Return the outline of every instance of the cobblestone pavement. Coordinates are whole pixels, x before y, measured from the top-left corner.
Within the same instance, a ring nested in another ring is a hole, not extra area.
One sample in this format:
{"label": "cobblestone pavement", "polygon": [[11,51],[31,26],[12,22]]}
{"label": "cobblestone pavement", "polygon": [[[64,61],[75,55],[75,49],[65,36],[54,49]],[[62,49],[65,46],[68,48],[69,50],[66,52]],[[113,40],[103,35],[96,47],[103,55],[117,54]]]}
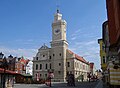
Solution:
{"label": "cobblestone pavement", "polygon": [[[101,82],[99,81],[96,82],[89,82],[91,83],[87,82],[80,82],[76,83],[76,86],[71,88],[103,88],[99,85],[101,85]],[[49,88],[49,87],[44,84],[15,84],[13,88]],[[68,87],[66,83],[52,83],[52,87],[51,88],[70,88],[72,87]]]}

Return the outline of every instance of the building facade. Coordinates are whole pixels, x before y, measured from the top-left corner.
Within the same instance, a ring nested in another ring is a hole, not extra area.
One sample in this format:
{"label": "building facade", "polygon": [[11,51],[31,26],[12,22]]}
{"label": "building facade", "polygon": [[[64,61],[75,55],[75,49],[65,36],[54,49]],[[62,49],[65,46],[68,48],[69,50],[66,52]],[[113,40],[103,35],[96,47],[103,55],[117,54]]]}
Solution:
{"label": "building facade", "polygon": [[97,71],[95,66],[93,62],[91,62],[90,65],[90,71],[91,75],[97,75],[96,72]]}
{"label": "building facade", "polygon": [[105,43],[104,45],[103,39],[98,39],[98,43],[100,44],[100,52],[99,50],[100,54],[101,62],[101,67],[102,71],[105,71],[107,66],[106,61],[106,57],[105,48],[104,50],[105,46]]}
{"label": "building facade", "polygon": [[[48,47],[44,44],[39,50],[38,48],[38,53],[36,55],[33,59],[33,77],[35,80],[38,79],[46,79],[48,77],[49,73],[53,73],[54,75],[54,79],[53,77],[52,81],[66,81],[66,75],[70,73],[74,74],[76,78],[81,74],[82,74],[86,75],[84,76],[85,78],[87,77],[87,73],[89,70],[89,63],[81,57],[75,54],[71,51],[68,48],[68,43],[66,37],[66,28],[67,24],[65,20],[62,19],[62,13],[61,15],[58,9],[54,16],[54,20],[52,24],[52,35],[51,48]],[[80,64],[83,69],[79,68],[76,67],[80,66]]]}
{"label": "building facade", "polygon": [[28,59],[24,59],[24,57],[21,57],[16,59],[15,68],[16,73],[25,74],[26,74],[26,68],[29,61]]}
{"label": "building facade", "polygon": [[109,51],[108,55],[109,59],[108,58],[109,62],[107,64],[107,68],[109,75],[109,82],[110,86],[117,88],[120,86],[120,0],[106,0],[107,15],[108,19],[108,25],[109,39],[109,43],[110,43],[109,47]]}
{"label": "building facade", "polygon": [[26,74],[31,74],[32,76],[32,70],[33,62],[31,61],[29,61],[26,67]]}
{"label": "building facade", "polygon": [[[105,66],[104,68],[101,64],[101,67],[103,71],[103,76],[105,79],[104,81],[108,84],[110,88],[119,88],[120,84],[120,0],[106,0],[106,4],[107,12],[108,21],[105,21],[102,26],[103,26],[102,29],[102,39],[99,39],[99,42],[100,46],[104,45],[104,49],[106,61],[105,62]],[[101,58],[102,60],[102,57],[101,53],[102,53],[100,50],[100,54]],[[101,50],[101,48],[99,49]],[[102,64],[102,61],[101,62]]]}

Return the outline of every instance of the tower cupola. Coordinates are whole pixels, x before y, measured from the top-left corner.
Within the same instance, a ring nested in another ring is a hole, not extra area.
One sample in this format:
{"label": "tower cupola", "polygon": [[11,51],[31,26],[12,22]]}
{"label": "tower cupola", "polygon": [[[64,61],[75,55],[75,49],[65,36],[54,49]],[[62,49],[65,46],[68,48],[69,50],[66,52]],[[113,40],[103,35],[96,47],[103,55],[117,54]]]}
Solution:
{"label": "tower cupola", "polygon": [[57,11],[54,16],[54,22],[61,20],[62,20],[62,13],[61,15],[59,9],[57,9]]}

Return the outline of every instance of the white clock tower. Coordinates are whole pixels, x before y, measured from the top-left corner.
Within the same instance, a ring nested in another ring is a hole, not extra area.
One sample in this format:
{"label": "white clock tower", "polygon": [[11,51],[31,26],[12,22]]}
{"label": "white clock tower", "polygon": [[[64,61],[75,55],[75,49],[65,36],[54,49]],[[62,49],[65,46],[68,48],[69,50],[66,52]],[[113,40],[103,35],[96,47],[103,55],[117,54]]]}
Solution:
{"label": "white clock tower", "polygon": [[54,19],[54,20],[52,24],[52,40],[51,45],[53,56],[52,55],[53,61],[53,65],[55,78],[54,79],[62,81],[65,81],[66,73],[66,51],[68,47],[68,44],[66,38],[66,24],[67,24],[65,20],[62,19],[62,14],[59,13],[59,11],[58,9],[56,14],[55,12]]}
{"label": "white clock tower", "polygon": [[62,14],[59,13],[59,10],[57,10],[57,12],[54,16],[54,20],[52,24],[52,41],[59,41],[57,40],[61,41],[59,40],[65,40],[66,42],[66,24],[67,24],[65,20],[62,19]]}

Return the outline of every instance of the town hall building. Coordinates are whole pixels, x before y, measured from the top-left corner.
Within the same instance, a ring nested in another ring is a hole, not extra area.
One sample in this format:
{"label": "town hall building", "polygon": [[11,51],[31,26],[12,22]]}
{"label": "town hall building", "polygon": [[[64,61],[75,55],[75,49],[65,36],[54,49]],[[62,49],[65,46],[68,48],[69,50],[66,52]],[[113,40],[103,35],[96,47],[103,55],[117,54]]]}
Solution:
{"label": "town hall building", "polygon": [[58,9],[54,16],[54,20],[52,24],[52,41],[50,42],[51,44],[51,48],[45,45],[45,44],[40,48],[39,48],[37,53],[35,57],[33,57],[33,76],[34,80],[45,79],[48,77],[49,73],[50,72],[54,74],[54,78],[51,80],[54,81],[61,82],[66,81],[66,75],[70,73],[74,74],[76,79],[83,75],[85,81],[86,79],[87,81],[87,74],[89,71],[89,63],[82,57],[74,53],[70,50],[68,48],[68,43],[66,37],[66,29],[67,23],[66,21],[62,19],[62,13],[61,15]]}

